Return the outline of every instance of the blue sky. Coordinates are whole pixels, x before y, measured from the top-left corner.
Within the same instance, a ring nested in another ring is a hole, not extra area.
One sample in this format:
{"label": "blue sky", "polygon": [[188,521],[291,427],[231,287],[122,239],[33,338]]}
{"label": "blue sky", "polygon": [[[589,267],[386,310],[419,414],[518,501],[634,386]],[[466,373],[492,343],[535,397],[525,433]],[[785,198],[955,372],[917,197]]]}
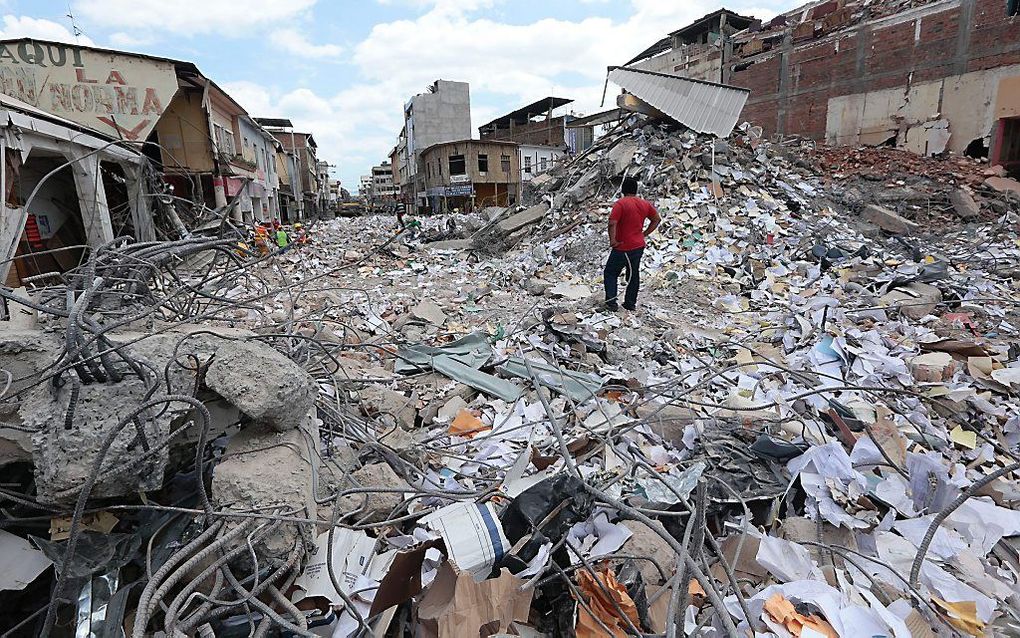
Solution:
{"label": "blue sky", "polygon": [[[254,116],[288,117],[317,137],[321,156],[340,167],[338,173],[347,188],[355,190],[359,176],[386,157],[400,129],[403,103],[438,78],[471,82],[473,128],[546,94],[574,98],[577,114],[598,111],[607,65],[621,64],[669,32],[724,5],[713,0],[243,0],[0,0],[1,37],[28,36],[74,42],[69,11],[82,32],[81,43],[189,60],[228,91]],[[725,3],[726,8],[765,19],[803,3],[789,0],[738,0]]]}

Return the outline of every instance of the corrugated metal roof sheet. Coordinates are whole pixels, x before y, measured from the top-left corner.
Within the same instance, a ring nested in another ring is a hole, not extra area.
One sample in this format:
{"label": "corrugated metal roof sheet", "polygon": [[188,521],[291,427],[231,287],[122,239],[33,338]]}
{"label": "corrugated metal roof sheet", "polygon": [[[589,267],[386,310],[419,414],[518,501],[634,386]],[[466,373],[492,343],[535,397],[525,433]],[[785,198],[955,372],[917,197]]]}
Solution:
{"label": "corrugated metal roof sheet", "polygon": [[731,133],[749,96],[748,89],[633,69],[619,67],[610,69],[609,79],[644,102],[698,133],[709,133],[725,138]]}

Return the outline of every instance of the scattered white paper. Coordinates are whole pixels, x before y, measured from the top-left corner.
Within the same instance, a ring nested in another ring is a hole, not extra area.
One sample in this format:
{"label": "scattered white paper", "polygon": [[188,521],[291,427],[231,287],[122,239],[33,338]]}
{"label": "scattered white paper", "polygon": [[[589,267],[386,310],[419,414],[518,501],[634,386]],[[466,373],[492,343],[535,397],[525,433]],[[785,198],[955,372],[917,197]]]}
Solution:
{"label": "scattered white paper", "polygon": [[809,551],[804,547],[796,543],[766,535],[760,538],[759,548],[756,557],[757,562],[781,581],[786,582],[802,580],[824,580],[823,575],[812,559]]}
{"label": "scattered white paper", "polygon": [[44,553],[34,548],[29,541],[7,531],[0,530],[0,590],[22,590],[39,576],[52,562]]}
{"label": "scattered white paper", "polygon": [[496,563],[500,561],[510,545],[504,534],[501,524],[490,504],[466,503],[456,503],[440,509],[422,518],[420,523],[435,530],[442,536],[451,558],[461,570],[471,573],[476,580],[481,580],[487,577]]}
{"label": "scattered white paper", "polygon": [[[334,573],[345,596],[354,591],[358,578],[368,572],[373,556],[373,552],[376,541],[363,531],[336,527],[334,534],[332,564]],[[323,597],[335,604],[343,604],[343,600],[337,592],[330,577],[327,565],[329,532],[325,532],[316,538],[316,551],[306,566],[304,572],[293,584],[304,592],[295,602],[307,597]]]}
{"label": "scattered white paper", "polygon": [[610,523],[606,512],[601,512],[595,517],[594,527],[598,540],[589,553],[589,558],[593,559],[614,553],[620,549],[623,545],[633,534],[629,528],[619,523]]}

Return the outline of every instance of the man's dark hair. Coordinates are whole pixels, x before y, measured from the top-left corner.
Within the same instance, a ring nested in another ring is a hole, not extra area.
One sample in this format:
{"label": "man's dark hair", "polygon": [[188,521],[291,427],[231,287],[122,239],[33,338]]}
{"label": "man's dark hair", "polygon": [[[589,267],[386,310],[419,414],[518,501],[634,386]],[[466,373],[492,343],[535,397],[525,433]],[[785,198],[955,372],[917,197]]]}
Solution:
{"label": "man's dark hair", "polygon": [[625,177],[622,183],[621,189],[624,196],[633,196],[637,195],[639,184],[635,178],[631,177]]}

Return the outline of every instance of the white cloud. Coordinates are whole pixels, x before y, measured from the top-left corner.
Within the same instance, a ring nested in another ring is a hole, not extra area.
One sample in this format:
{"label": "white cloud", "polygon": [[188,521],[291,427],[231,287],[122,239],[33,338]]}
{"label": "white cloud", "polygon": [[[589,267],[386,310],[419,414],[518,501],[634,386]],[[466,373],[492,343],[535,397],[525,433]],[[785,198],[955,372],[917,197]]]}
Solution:
{"label": "white cloud", "polygon": [[0,38],[24,38],[28,37],[59,42],[76,43],[84,45],[93,46],[94,42],[86,36],[80,36],[76,39],[72,32],[66,27],[60,23],[45,19],[39,19],[26,16],[3,15],[3,27],[0,31]]}
{"label": "white cloud", "polygon": [[343,53],[344,48],[336,44],[325,44],[317,45],[313,44],[301,33],[292,27],[271,32],[270,38],[273,44],[286,52],[294,55],[320,59],[337,58]]}
{"label": "white cloud", "polygon": [[256,83],[245,81],[223,82],[220,87],[226,92],[253,117],[287,117],[283,114],[275,112],[269,89]]}
{"label": "white cloud", "polygon": [[73,5],[75,13],[85,19],[108,28],[139,30],[131,35],[138,37],[147,30],[161,31],[182,35],[203,35],[213,33],[236,36],[247,34],[252,27],[275,24],[300,14],[313,6],[317,0],[250,0],[240,3],[235,0],[176,0],[170,5],[164,0],[76,0]]}
{"label": "white cloud", "polygon": [[138,36],[123,32],[114,32],[108,38],[111,45],[118,47],[128,48],[146,46],[153,43],[155,39],[145,34]]}

